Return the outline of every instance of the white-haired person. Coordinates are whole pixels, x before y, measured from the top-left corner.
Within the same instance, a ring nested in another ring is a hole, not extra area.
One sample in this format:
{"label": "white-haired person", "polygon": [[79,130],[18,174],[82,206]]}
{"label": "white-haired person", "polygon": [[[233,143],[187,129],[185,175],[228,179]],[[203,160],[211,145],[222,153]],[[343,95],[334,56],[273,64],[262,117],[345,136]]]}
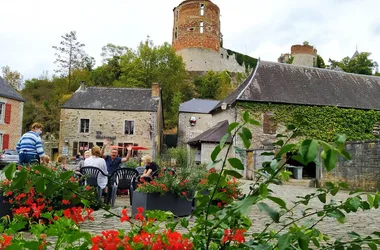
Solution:
{"label": "white-haired person", "polygon": [[143,157],[142,160],[145,166],[145,169],[143,173],[140,177],[140,179],[142,178],[146,181],[150,181],[154,176],[155,175],[157,174],[157,169],[158,171],[159,167],[157,163],[153,162],[151,156],[147,155]]}

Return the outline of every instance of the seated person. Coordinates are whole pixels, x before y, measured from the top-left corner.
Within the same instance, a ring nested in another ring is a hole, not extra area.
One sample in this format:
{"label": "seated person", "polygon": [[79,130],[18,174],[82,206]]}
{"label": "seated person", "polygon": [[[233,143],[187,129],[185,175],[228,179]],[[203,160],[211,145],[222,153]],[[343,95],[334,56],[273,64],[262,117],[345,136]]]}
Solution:
{"label": "seated person", "polygon": [[140,176],[140,180],[142,178],[146,180],[146,181],[150,181],[155,173],[156,175],[157,173],[158,168],[159,170],[159,166],[154,162],[152,162],[152,160],[151,156],[147,155],[143,157],[142,160],[143,161],[145,165],[145,169],[143,174]]}
{"label": "seated person", "polygon": [[98,146],[94,146],[91,150],[91,156],[84,161],[84,167],[85,167],[89,166],[98,168],[103,171],[104,175],[100,173],[97,178],[97,183],[98,185],[102,190],[106,188],[108,181],[108,173],[106,163],[102,156],[100,148]]}
{"label": "seated person", "polygon": [[68,170],[66,164],[67,166],[67,157],[63,155],[59,155],[61,156],[58,156],[57,161],[62,168],[63,171],[67,171]]}

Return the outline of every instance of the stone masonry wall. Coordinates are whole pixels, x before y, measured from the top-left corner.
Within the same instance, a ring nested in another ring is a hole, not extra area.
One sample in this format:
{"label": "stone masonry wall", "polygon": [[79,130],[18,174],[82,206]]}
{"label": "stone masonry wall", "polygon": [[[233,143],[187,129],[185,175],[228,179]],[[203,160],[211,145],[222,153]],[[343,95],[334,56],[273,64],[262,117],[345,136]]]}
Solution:
{"label": "stone masonry wall", "polygon": [[[0,102],[6,103],[7,104],[11,104],[11,112],[10,123],[8,124],[4,123],[0,123],[0,134],[4,135],[5,134],[9,134],[9,149],[15,149],[18,142],[22,134],[22,129],[23,109],[24,103],[19,101],[2,97],[0,97]],[[1,152],[2,148],[0,148]]]}
{"label": "stone masonry wall", "polygon": [[222,71],[227,70],[231,72],[238,72],[245,73],[245,65],[240,66],[236,60],[235,54],[231,55],[228,55],[227,50],[223,48],[220,48],[219,52],[211,50],[198,48],[185,48],[176,52],[176,53],[182,57],[184,62],[186,66],[186,70],[191,72],[196,71],[214,71],[218,72]]}
{"label": "stone masonry wall", "polygon": [[[154,156],[156,152],[153,141],[155,140],[157,131],[150,132],[154,127],[156,117],[154,112],[143,112],[121,111],[93,110],[67,109],[61,109],[61,119],[60,142],[59,151],[61,155],[63,147],[68,147],[68,155],[72,155],[74,141],[92,142],[94,145],[98,142],[104,142],[103,138],[97,138],[97,133],[101,132],[101,136],[110,137],[116,137],[116,139],[111,140],[112,144],[117,146],[120,143],[134,143],[150,149],[142,152],[144,154],[150,154]],[[125,120],[134,121],[134,135],[125,135],[124,132]],[[90,126],[89,133],[80,133],[80,119],[90,119]],[[105,152],[109,154],[109,149]]]}
{"label": "stone masonry wall", "polygon": [[[213,126],[212,119],[212,115],[210,114],[188,113],[181,113],[179,114],[178,137],[178,145],[182,145],[184,144],[191,139],[194,138],[207,130]],[[196,117],[197,120],[195,125],[193,126],[190,125],[189,120],[192,116]]]}
{"label": "stone masonry wall", "polygon": [[348,183],[350,187],[354,189],[359,188],[370,191],[380,190],[380,140],[374,140],[372,141],[358,141],[346,143],[346,150],[350,153],[352,160],[345,160],[341,158],[338,163],[336,168],[329,173],[324,170],[322,178],[323,182],[330,181],[342,181]]}
{"label": "stone masonry wall", "polygon": [[[185,48],[203,48],[213,50],[218,52],[220,47],[220,24],[219,15],[220,15],[218,6],[209,1],[199,1],[195,0],[193,1],[189,1],[183,2],[173,10],[174,17],[173,34],[173,39],[172,43],[175,50],[178,51]],[[204,10],[203,15],[201,15],[201,4],[204,4]],[[203,30],[201,30],[201,22],[203,22]]]}

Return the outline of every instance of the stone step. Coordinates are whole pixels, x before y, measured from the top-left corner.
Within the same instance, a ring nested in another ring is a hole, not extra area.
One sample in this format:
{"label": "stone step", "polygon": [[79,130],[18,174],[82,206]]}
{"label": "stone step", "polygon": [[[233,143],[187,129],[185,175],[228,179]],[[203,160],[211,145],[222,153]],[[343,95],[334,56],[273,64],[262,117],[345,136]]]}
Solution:
{"label": "stone step", "polygon": [[294,179],[292,178],[288,181],[284,182],[284,185],[296,186],[311,187],[315,187],[316,180],[314,179]]}

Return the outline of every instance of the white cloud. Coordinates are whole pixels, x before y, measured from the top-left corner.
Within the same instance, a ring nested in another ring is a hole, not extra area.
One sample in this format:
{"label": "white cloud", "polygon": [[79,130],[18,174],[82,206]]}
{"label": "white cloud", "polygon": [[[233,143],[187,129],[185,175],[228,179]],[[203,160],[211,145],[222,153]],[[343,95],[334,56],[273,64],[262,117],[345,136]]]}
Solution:
{"label": "white cloud", "polygon": [[[149,35],[157,45],[166,41],[171,42],[173,15],[172,9],[182,1],[172,0],[161,1],[151,0],[112,0],[108,1],[94,0],[68,0],[64,1],[52,0],[0,0],[0,67],[6,65],[24,74],[26,78],[37,77],[45,70],[53,72],[54,50],[50,47],[59,44],[61,35],[72,30],[76,30],[78,39],[86,45],[86,52],[95,58],[99,64],[101,47],[108,43],[128,46],[134,48]],[[292,44],[301,43],[306,40],[316,47],[326,62],[330,57],[337,60],[354,54],[356,43],[360,51],[372,52],[372,58],[380,61],[380,23],[377,19],[377,13],[380,6],[380,2],[376,0],[322,0],[318,1],[292,0],[269,0],[265,1],[251,0],[213,0],[221,8],[221,24],[225,47],[275,62],[281,53],[288,52]]]}

